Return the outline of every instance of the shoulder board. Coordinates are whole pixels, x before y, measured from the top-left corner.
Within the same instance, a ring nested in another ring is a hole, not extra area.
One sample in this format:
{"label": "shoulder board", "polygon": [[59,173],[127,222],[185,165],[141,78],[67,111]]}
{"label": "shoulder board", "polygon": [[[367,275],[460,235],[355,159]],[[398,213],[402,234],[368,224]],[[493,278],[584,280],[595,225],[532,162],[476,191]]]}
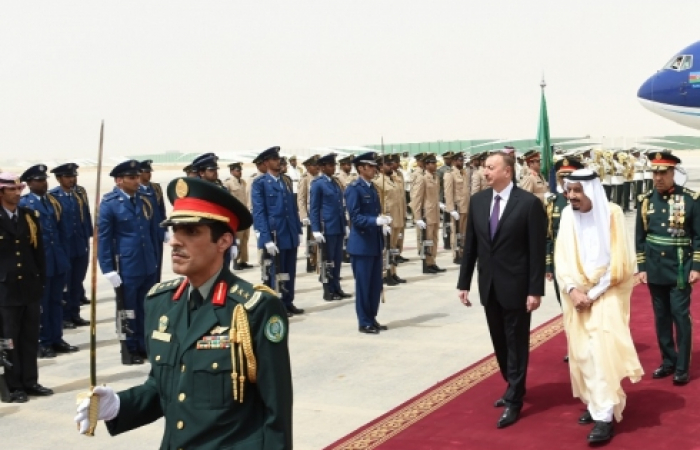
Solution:
{"label": "shoulder board", "polygon": [[279,295],[273,290],[266,285],[258,284],[254,285],[239,278],[236,283],[232,285],[229,291],[229,296],[233,297],[238,302],[244,305],[244,308],[249,311],[253,309],[266,297],[272,296],[278,299]]}
{"label": "shoulder board", "polygon": [[179,286],[185,278],[181,276],[181,278],[174,279],[156,284],[149,290],[146,297],[148,298],[159,294],[168,291],[173,290]]}
{"label": "shoulder board", "polygon": [[109,192],[104,195],[102,201],[107,201],[111,200],[116,199],[120,196],[119,195],[117,192],[113,191],[111,192]]}
{"label": "shoulder board", "polygon": [[700,194],[690,189],[686,188],[684,188],[684,193],[691,196],[694,199],[692,200],[697,200],[700,195]]}

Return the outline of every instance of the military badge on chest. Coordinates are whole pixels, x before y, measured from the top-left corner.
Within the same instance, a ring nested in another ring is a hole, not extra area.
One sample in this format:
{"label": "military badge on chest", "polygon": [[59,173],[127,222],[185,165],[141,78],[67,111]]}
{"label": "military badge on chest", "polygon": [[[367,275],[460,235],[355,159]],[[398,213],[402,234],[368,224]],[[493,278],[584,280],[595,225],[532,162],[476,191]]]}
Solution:
{"label": "military badge on chest", "polygon": [[685,221],[685,204],[683,195],[674,195],[668,200],[669,210],[669,228],[667,229],[668,233],[675,237],[681,237],[685,236],[685,230],[683,229]]}

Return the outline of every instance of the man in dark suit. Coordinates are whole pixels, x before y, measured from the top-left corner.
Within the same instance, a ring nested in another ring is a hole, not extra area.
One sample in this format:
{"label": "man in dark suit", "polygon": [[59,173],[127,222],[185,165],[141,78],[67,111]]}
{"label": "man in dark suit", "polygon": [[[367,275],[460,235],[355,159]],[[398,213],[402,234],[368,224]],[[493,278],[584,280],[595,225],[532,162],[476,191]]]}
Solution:
{"label": "man in dark suit", "polygon": [[22,183],[17,175],[5,172],[0,174],[0,328],[3,334],[0,338],[11,339],[14,345],[13,349],[7,351],[9,361],[13,366],[9,369],[5,368],[4,379],[10,391],[9,402],[23,403],[28,401],[28,395],[43,396],[52,395],[53,391],[38,384],[37,354],[39,345],[40,311],[40,301],[43,293],[45,281],[45,260],[40,223],[38,217],[30,209],[19,206],[21,192],[26,185]]}
{"label": "man in dark suit", "polygon": [[499,429],[515,423],[518,419],[523,402],[529,353],[529,339],[531,312],[539,307],[541,297],[544,293],[546,241],[546,217],[540,200],[532,194],[514,186],[512,179],[515,163],[513,156],[499,152],[488,157],[484,164],[484,175],[490,187],[474,195],[470,204],[462,264],[458,283],[459,297],[464,305],[470,306],[469,293],[474,269],[478,259],[478,285],[481,302],[484,307],[495,354],[503,377],[508,384],[505,394],[497,400],[495,406],[506,406],[497,423]]}

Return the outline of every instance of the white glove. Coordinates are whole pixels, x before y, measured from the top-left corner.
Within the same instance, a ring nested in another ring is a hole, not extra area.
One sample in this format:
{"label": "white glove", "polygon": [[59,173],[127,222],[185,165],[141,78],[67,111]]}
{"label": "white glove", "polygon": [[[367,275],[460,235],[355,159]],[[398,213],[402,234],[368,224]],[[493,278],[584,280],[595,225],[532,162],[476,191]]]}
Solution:
{"label": "white glove", "polygon": [[313,232],[313,236],[317,243],[321,243],[325,242],[325,239],[322,233],[318,232]]}
{"label": "white glove", "polygon": [[416,226],[417,226],[422,229],[426,229],[427,227],[426,223],[422,220],[418,220],[415,222]]}
{"label": "white glove", "polygon": [[455,211],[451,211],[450,214],[455,220],[459,220],[460,215],[459,212]]}
{"label": "white glove", "polygon": [[443,203],[439,203],[439,206],[441,210],[442,211],[444,212],[446,208],[446,205]]}
{"label": "white glove", "polygon": [[255,231],[256,240],[257,238],[258,240],[260,236],[260,232],[259,231]]}
{"label": "white glove", "polygon": [[164,237],[163,242],[168,244],[171,238],[170,232],[166,231],[164,235]]}
{"label": "white glove", "polygon": [[385,225],[389,225],[392,221],[392,218],[389,216],[379,215],[376,220],[376,224],[379,226]]}
{"label": "white glove", "polygon": [[236,245],[234,245],[230,247],[230,252],[231,260],[235,261],[238,255],[238,246]]}
{"label": "white glove", "polygon": [[351,227],[347,226],[345,228],[345,236],[346,238],[349,237],[350,232],[350,228]]}
{"label": "white glove", "polygon": [[[120,397],[114,392],[112,388],[105,386],[98,386],[93,389],[92,395],[97,395],[99,398],[99,409],[98,420],[103,420],[108,421],[113,419],[118,415],[120,408]],[[89,427],[88,410],[91,398],[87,397],[79,405],[77,409],[77,414],[73,420],[79,424],[79,430],[80,434],[86,433]]]}
{"label": "white glove", "polygon": [[303,226],[307,226],[311,224],[311,222],[309,218],[304,218],[303,220],[302,218],[302,222],[301,220]]}
{"label": "white glove", "polygon": [[110,271],[112,272],[105,273],[104,275],[112,285],[115,288],[119,287],[122,283],[122,280],[119,274],[115,271]]}
{"label": "white glove", "polygon": [[276,255],[279,251],[278,247],[276,246],[274,242],[270,241],[265,244],[265,247],[268,253],[272,256]]}
{"label": "white glove", "polygon": [[386,236],[390,234],[391,232],[391,228],[387,225],[383,225],[382,227],[383,235]]}

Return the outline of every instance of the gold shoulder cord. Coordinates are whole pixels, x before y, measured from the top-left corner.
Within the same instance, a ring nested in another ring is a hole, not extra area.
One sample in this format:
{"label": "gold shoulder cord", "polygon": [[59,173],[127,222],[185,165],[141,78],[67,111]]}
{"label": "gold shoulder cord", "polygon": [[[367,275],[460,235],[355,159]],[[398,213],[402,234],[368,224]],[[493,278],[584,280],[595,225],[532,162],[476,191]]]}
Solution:
{"label": "gold shoulder cord", "polygon": [[79,209],[81,220],[82,223],[84,220],[84,210],[83,212],[84,201],[82,195],[79,193],[77,191],[75,197],[79,206]]}
{"label": "gold shoulder cord", "polygon": [[37,227],[33,219],[30,218],[29,214],[25,214],[25,218],[28,224],[30,231],[30,242],[32,246],[36,249],[38,246],[37,231]]}
{"label": "gold shoulder cord", "polygon": [[152,218],[153,214],[153,207],[150,203],[147,198],[142,198],[143,202],[143,207],[142,205],[143,212],[145,217],[149,220]]}
{"label": "gold shoulder cord", "polygon": [[61,205],[53,195],[49,194],[47,196],[50,202],[54,209],[57,220],[60,220],[61,218],[62,213],[62,209]]}
{"label": "gold shoulder cord", "polygon": [[244,399],[244,388],[247,374],[248,380],[252,383],[256,383],[257,379],[257,362],[253,351],[252,340],[247,314],[243,304],[239,304],[234,308],[229,335],[231,346],[231,355],[233,366],[234,367],[231,375],[233,387],[233,394],[234,400],[243,403]]}
{"label": "gold shoulder cord", "polygon": [[161,201],[163,196],[162,192],[162,188],[157,184],[152,184],[152,186],[155,192],[157,202],[159,202]]}
{"label": "gold shoulder cord", "polygon": [[554,203],[556,203],[552,200],[552,201],[548,202],[547,206],[548,228],[548,236],[553,239],[553,213]]}
{"label": "gold shoulder cord", "polygon": [[648,213],[649,201],[649,197],[645,197],[643,200],[642,205],[642,211],[641,211],[643,223],[644,230],[647,231],[648,229]]}

